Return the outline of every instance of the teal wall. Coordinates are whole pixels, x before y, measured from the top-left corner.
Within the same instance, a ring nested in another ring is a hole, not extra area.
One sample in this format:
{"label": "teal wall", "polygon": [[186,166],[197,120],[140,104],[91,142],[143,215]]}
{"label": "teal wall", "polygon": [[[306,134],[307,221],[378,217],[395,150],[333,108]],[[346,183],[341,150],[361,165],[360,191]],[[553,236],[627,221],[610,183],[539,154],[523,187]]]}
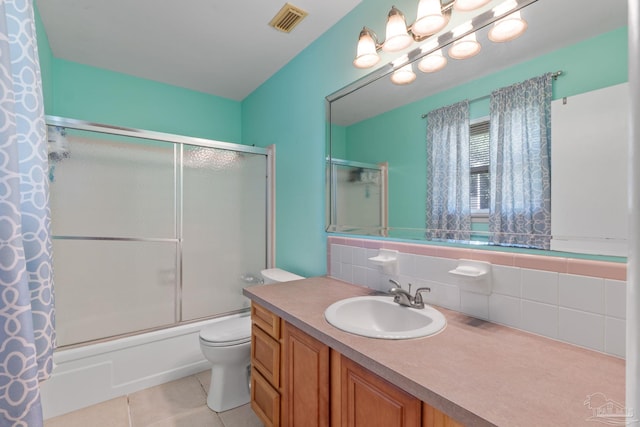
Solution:
{"label": "teal wall", "polygon": [[242,143],[241,102],[111,71],[56,58],[52,53],[47,36],[36,8],[36,26],[46,114],[107,124],[237,143]]}
{"label": "teal wall", "polygon": [[102,123],[237,143],[242,143],[241,126],[241,103],[236,101],[132,76],[54,58],[53,63],[53,107],[48,114]]}
{"label": "teal wall", "polygon": [[[493,90],[551,71],[562,70],[563,74],[553,84],[554,99],[574,95],[627,81],[627,28],[621,28],[575,45],[555,51],[543,56],[424,99],[348,127],[347,131],[346,154],[348,159],[371,163],[389,161],[389,222],[392,227],[423,228],[425,220],[426,178],[426,146],[425,142],[426,122],[420,116],[429,111],[467,99],[483,97]],[[470,118],[489,116],[489,99],[484,99],[470,103]]]}
{"label": "teal wall", "polygon": [[[386,0],[364,0],[361,4],[291,61],[243,101],[242,110],[243,143],[261,145],[277,143],[277,201],[276,243],[277,265],[306,276],[326,274],[325,192],[325,144],[326,140],[325,97],[370,72],[372,70],[359,70],[352,66],[358,34],[365,23],[375,28],[383,28],[389,4]],[[397,3],[398,8],[405,4],[407,10],[416,7],[412,2],[402,0]]]}

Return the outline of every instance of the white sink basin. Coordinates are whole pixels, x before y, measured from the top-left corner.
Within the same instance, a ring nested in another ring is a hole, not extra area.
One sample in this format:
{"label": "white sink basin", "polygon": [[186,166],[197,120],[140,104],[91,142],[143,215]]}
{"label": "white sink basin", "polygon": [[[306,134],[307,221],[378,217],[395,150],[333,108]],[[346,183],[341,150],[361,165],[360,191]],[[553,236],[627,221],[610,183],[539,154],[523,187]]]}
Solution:
{"label": "white sink basin", "polygon": [[424,337],[438,333],[446,327],[446,320],[441,313],[429,305],[422,309],[408,308],[393,302],[393,296],[361,296],[341,300],[328,307],[325,311],[325,318],[330,324],[344,331],[367,337],[386,339],[404,339]]}

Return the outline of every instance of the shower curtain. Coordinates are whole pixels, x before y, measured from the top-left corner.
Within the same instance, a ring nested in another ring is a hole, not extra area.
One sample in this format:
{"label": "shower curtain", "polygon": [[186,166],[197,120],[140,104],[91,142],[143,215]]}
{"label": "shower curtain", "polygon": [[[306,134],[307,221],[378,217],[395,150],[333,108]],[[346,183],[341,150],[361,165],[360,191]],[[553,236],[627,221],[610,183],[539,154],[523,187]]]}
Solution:
{"label": "shower curtain", "polygon": [[0,4],[0,426],[43,426],[38,382],[48,378],[52,368],[52,356],[55,343],[50,227],[50,216],[47,171],[47,151],[41,81],[35,34],[35,24],[32,0],[2,0]]}

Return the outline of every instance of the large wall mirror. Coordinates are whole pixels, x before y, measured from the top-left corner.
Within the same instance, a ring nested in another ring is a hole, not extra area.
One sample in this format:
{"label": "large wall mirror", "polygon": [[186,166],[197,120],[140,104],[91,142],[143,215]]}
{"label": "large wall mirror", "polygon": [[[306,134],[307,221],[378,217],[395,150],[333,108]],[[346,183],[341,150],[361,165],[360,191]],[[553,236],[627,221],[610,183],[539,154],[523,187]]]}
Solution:
{"label": "large wall mirror", "polygon": [[[489,96],[492,91],[548,73],[559,73],[553,82],[551,136],[551,250],[601,255],[626,256],[627,216],[626,212],[627,114],[627,5],[625,0],[519,0],[515,2],[528,26],[523,35],[509,42],[495,43],[488,40],[487,34],[496,19],[491,10],[505,1],[495,0],[472,16],[452,13],[450,25],[427,41],[427,48],[415,44],[404,53],[418,77],[409,85],[396,85],[388,78],[400,63],[387,53],[382,60],[387,63],[361,79],[327,97],[327,120],[329,127],[327,149],[327,228],[328,232],[418,240],[431,239],[426,224],[427,178],[426,113],[468,99],[470,124],[489,120]],[[458,61],[447,56],[447,48],[455,38],[451,25],[459,25],[460,19],[472,22],[482,49],[478,55]],[[472,216],[472,232],[465,244],[488,244],[486,211],[478,210]],[[422,56],[442,47],[448,64],[440,71],[429,73],[419,72],[417,65]],[[414,14],[417,1],[395,1],[398,9]]]}

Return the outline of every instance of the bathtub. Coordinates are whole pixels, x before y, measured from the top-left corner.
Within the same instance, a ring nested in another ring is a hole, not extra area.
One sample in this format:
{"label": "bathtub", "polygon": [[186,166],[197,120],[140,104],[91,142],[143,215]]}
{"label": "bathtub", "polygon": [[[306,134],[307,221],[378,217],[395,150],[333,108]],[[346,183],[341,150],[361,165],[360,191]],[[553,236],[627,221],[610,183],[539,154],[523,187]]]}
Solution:
{"label": "bathtub", "polygon": [[50,418],[150,387],[191,375],[211,367],[200,352],[199,331],[204,327],[227,318],[238,317],[247,313],[240,313],[198,322],[186,324],[146,333],[74,348],[58,350],[54,354],[55,367],[51,378],[41,385],[41,397],[45,420]]}

